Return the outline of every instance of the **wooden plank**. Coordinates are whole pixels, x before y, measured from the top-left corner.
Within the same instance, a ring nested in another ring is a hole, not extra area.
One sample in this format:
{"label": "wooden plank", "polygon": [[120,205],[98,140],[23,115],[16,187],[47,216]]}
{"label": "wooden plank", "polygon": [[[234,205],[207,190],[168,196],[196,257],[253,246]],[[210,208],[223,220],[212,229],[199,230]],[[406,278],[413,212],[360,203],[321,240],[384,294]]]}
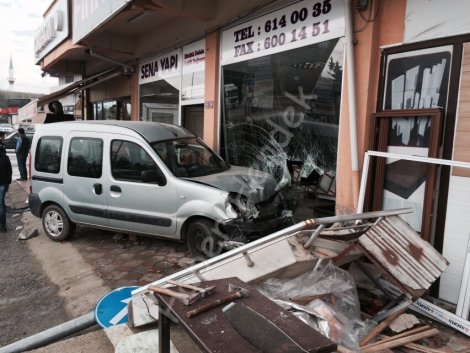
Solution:
{"label": "wooden plank", "polygon": [[[468,104],[470,100],[470,92],[467,90],[460,90],[459,95],[459,104],[466,103],[464,104]],[[470,70],[470,65],[469,68]]]}
{"label": "wooden plank", "polygon": [[410,348],[415,350],[418,351],[426,353],[446,353],[446,351],[435,349],[421,345],[413,343],[408,343],[410,344],[405,344],[404,347]]}
{"label": "wooden plank", "polygon": [[439,330],[434,328],[429,330],[415,334],[404,337],[391,341],[376,345],[372,347],[365,349],[361,349],[363,353],[370,353],[379,351],[383,349],[389,348],[393,348],[397,347],[425,338],[433,336],[439,334]]}
{"label": "wooden plank", "polygon": [[455,148],[453,158],[453,160],[466,162],[470,162],[470,148],[466,148],[458,147],[459,148]]}
{"label": "wooden plank", "polygon": [[470,148],[470,133],[462,132],[457,132],[455,135],[454,146],[458,147],[469,148]]}
{"label": "wooden plank", "polygon": [[[459,104],[458,111],[457,115],[459,119],[468,118],[470,117],[470,104],[467,102],[460,102],[459,100]],[[470,88],[470,85],[469,86]]]}
{"label": "wooden plank", "polygon": [[361,347],[361,349],[366,349],[374,346],[378,344],[380,344],[394,340],[404,337],[431,329],[430,325],[425,325],[402,333],[397,335],[391,336],[379,335],[382,337],[386,337],[381,340]]}
{"label": "wooden plank", "polygon": [[[364,337],[360,340],[360,346],[362,347],[364,346],[379,334],[390,325],[390,323],[396,319],[399,316],[405,312],[408,308],[408,306],[406,306],[391,315],[384,320],[372,330]],[[408,304],[411,305],[411,302]]]}
{"label": "wooden plank", "polygon": [[[429,347],[414,343],[409,343],[402,346],[405,347],[413,349],[421,352],[428,353],[447,353],[446,351],[435,349]],[[389,338],[389,336],[383,335],[378,336],[381,338]]]}
{"label": "wooden plank", "polygon": [[456,133],[457,132],[470,132],[470,114],[469,117],[461,117],[459,116],[457,123]]}
{"label": "wooden plank", "polygon": [[470,178],[470,169],[466,168],[462,168],[454,167],[452,170],[452,175],[455,176],[461,177]]}

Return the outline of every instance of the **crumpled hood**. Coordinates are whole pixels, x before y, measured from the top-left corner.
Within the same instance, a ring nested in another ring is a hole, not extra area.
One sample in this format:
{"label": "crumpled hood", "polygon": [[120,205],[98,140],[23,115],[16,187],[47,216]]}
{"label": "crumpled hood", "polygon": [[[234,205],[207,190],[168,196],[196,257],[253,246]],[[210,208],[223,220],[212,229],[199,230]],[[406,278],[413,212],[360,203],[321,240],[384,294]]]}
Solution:
{"label": "crumpled hood", "polygon": [[185,180],[197,182],[215,187],[225,191],[238,193],[244,195],[255,204],[268,199],[274,195],[277,183],[273,176],[265,172],[250,168],[235,166],[231,166],[229,170],[219,173],[205,176],[189,178],[185,178]]}

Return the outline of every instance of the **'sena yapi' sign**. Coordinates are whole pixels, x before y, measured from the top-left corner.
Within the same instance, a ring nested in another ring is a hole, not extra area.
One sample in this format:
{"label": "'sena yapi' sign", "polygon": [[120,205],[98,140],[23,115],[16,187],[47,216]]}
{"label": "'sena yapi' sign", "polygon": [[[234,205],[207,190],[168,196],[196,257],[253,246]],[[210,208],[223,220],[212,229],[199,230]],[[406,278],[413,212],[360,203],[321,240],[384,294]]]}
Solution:
{"label": "'sena yapi' sign", "polygon": [[179,49],[172,52],[162,55],[150,60],[143,63],[139,66],[139,84],[146,83],[156,81],[161,79],[173,77],[181,74],[182,51]]}

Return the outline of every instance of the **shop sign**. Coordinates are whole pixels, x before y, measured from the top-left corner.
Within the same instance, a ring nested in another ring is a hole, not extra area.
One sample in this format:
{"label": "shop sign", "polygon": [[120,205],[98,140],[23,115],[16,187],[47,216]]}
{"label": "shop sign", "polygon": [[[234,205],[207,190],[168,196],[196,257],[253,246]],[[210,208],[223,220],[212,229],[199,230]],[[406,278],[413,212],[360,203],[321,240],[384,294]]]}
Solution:
{"label": "shop sign", "polygon": [[0,114],[6,114],[4,115],[13,114],[17,114],[19,108],[16,106],[12,107],[0,108]]}
{"label": "shop sign", "polygon": [[222,32],[222,47],[221,64],[223,65],[255,58],[325,41],[344,36],[345,32],[344,0],[307,0],[302,1],[229,29]]}
{"label": "shop sign", "polygon": [[39,28],[37,29],[34,41],[34,47],[36,62],[37,63],[46,55],[65,39],[68,37],[68,9],[67,0],[60,0],[54,5],[45,17],[43,22]]}
{"label": "shop sign", "polygon": [[73,44],[77,43],[95,29],[97,28],[116,14],[124,7],[129,4],[129,0],[73,0]]}
{"label": "shop sign", "polygon": [[454,0],[447,2],[451,6],[447,6],[440,0],[407,0],[406,5],[404,43],[428,40],[455,35],[470,33],[470,18],[468,15],[470,9],[468,0]]}
{"label": "shop sign", "polygon": [[182,53],[181,49],[179,49],[164,55],[155,58],[140,64],[139,69],[139,83],[141,84],[155,81],[180,75],[181,73],[181,69]]}
{"label": "shop sign", "polygon": [[205,58],[206,54],[205,49],[205,39],[195,42],[183,47],[183,74],[190,73],[198,71],[203,71],[205,68]]}

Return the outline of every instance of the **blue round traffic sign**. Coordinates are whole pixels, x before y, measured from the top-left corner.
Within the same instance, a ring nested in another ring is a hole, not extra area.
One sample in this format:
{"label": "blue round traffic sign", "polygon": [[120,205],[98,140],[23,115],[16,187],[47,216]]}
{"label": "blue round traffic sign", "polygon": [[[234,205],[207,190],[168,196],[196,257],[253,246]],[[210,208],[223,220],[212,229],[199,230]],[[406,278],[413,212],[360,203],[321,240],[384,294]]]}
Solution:
{"label": "blue round traffic sign", "polygon": [[137,286],[129,286],[116,289],[102,297],[96,306],[95,311],[95,318],[98,324],[104,328],[128,322],[128,313],[127,306],[130,301],[132,296],[131,292],[138,288]]}

